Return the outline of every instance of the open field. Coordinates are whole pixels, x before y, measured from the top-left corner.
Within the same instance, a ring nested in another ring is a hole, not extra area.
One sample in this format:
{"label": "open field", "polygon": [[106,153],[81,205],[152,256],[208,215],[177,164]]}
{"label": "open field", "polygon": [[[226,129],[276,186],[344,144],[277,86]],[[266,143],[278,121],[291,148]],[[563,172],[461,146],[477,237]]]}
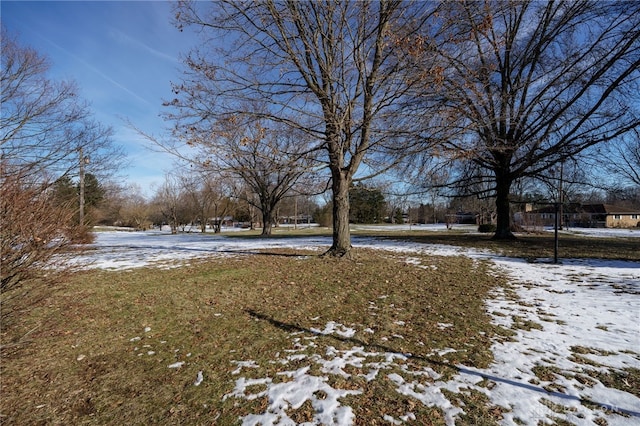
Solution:
{"label": "open field", "polygon": [[319,230],[290,231],[264,241],[247,234],[222,236],[190,234],[176,235],[111,232],[100,233],[94,249],[76,260],[90,266],[53,290],[50,297],[23,314],[18,323],[2,331],[3,346],[28,332],[28,344],[3,351],[0,412],[2,424],[406,424],[521,424],[632,425],[640,421],[640,282],[639,239],[633,234],[615,237],[561,236],[571,257],[558,265],[549,264],[549,236],[523,236],[519,242],[499,245],[485,237],[466,232],[356,230],[354,260],[337,260],[318,257],[331,241]]}

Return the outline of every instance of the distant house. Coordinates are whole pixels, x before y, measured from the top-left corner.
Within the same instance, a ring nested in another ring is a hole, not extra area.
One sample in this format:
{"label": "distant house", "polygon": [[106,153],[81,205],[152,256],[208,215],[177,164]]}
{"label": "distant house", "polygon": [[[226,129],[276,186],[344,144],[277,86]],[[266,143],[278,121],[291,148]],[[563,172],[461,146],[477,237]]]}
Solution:
{"label": "distant house", "polygon": [[223,217],[214,217],[209,219],[209,222],[212,223],[216,224],[221,223],[219,224],[223,227],[231,227],[235,226],[236,222],[234,220],[233,216],[225,216]]}
{"label": "distant house", "polygon": [[280,216],[277,218],[278,224],[282,225],[297,224],[307,224],[313,222],[313,216],[305,214],[300,214],[297,216]]}
{"label": "distant house", "polygon": [[457,211],[459,212],[446,214],[447,223],[460,224],[476,224],[477,220],[478,214],[473,212],[469,212]]}
{"label": "distant house", "polygon": [[527,203],[523,212],[518,212],[514,214],[514,220],[515,224],[527,227],[538,227],[553,226],[555,223],[555,210],[554,206],[550,205],[535,209],[533,204]]}
{"label": "distant house", "polygon": [[[562,224],[571,227],[627,228],[640,226],[640,208],[636,209],[615,206],[607,204],[581,204],[573,203],[568,205],[564,205],[562,209]],[[541,208],[524,212],[519,215],[521,221],[523,225],[537,226],[553,226],[555,222],[555,206],[549,205]]]}
{"label": "distant house", "polygon": [[600,227],[615,228],[622,228],[637,227],[640,223],[640,208],[633,209],[605,204],[591,204],[589,205],[583,205],[578,217],[576,219],[576,226]]}

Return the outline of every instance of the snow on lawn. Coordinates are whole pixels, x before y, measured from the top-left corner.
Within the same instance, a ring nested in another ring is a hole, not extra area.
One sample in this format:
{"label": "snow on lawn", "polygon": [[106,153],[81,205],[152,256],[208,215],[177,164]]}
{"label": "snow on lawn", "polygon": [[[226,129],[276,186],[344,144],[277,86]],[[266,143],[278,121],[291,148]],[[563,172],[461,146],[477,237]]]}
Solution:
{"label": "snow on lawn", "polygon": [[255,253],[257,250],[279,248],[313,249],[330,245],[330,240],[325,237],[298,239],[248,239],[236,238],[218,235],[195,233],[184,233],[173,235],[166,232],[151,231],[145,232],[110,232],[96,232],[96,242],[91,246],[93,250],[75,259],[76,264],[94,268],[118,270],[151,266],[166,267],[178,267],[192,259],[197,259]]}
{"label": "snow on lawn", "polygon": [[[269,402],[265,412],[251,414],[242,419],[244,425],[293,424],[287,414],[309,401],[316,411],[312,424],[351,424],[355,420],[353,410],[341,404],[341,397],[360,391],[331,388],[329,376],[336,375],[347,378],[356,371],[369,382],[382,374],[395,385],[398,393],[415,399],[423,404],[441,408],[449,425],[465,410],[453,404],[442,391],[462,392],[471,388],[487,395],[493,404],[504,407],[503,425],[553,423],[558,417],[577,425],[640,425],[640,398],[626,392],[608,387],[598,379],[609,373],[624,374],[624,369],[640,367],[640,262],[593,260],[563,260],[563,264],[529,263],[522,260],[502,257],[486,252],[449,246],[399,242],[353,237],[354,246],[374,248],[407,254],[407,262],[419,266],[419,260],[410,254],[466,255],[475,258],[490,260],[510,277],[519,301],[500,289],[486,303],[495,323],[517,332],[513,340],[494,342],[494,363],[483,371],[460,365],[453,379],[443,381],[439,374],[427,367],[418,368],[406,362],[414,355],[388,352],[370,352],[357,345],[348,350],[318,347],[314,342],[318,335],[331,335],[358,340],[358,333],[373,333],[371,329],[361,330],[326,319],[316,328],[291,334],[292,346],[270,362],[292,367],[279,373],[277,377],[252,378],[241,373],[254,370],[257,366],[253,360],[238,360],[228,367],[238,376],[234,388],[224,398],[251,399],[266,396]],[[268,239],[264,240],[193,234],[128,233],[106,232],[98,234],[94,250],[78,261],[91,262],[93,267],[120,269],[185,262],[195,258],[246,254],[261,249],[277,248],[312,249],[328,247],[331,239],[321,237]],[[396,418],[382,412],[380,417],[393,425],[415,420],[414,414],[409,412]],[[311,366],[320,371],[322,376],[311,375]]]}
{"label": "snow on lawn", "polygon": [[609,238],[614,237],[640,237],[640,228],[623,229],[611,228],[570,228],[563,232],[572,233],[580,235],[584,235],[594,237],[605,237]]}
{"label": "snow on lawn", "polygon": [[[482,374],[496,377],[498,384],[490,395],[493,402],[514,410],[505,414],[505,419],[528,418],[533,412],[542,417],[555,415],[540,399],[545,398],[568,408],[566,418],[576,424],[589,424],[606,411],[608,424],[638,424],[640,420],[640,399],[631,394],[606,387],[585,373],[589,371],[598,372],[619,371],[626,368],[640,368],[640,263],[596,260],[567,260],[561,265],[527,263],[521,260],[498,258],[493,261],[510,274],[521,301],[517,304],[501,295],[488,302],[489,309],[499,323],[509,326],[512,318],[516,316],[523,321],[529,320],[539,325],[541,329],[519,330],[516,341],[496,343],[493,347],[495,364]],[[545,367],[555,370],[550,381],[539,380],[533,371]],[[593,410],[582,404],[586,400],[599,407]],[[613,413],[621,413],[631,417],[622,417]],[[544,389],[553,391],[549,395]]]}
{"label": "snow on lawn", "polygon": [[[248,254],[254,254],[259,250],[279,248],[287,248],[301,250],[313,250],[327,248],[331,245],[331,237],[277,238],[256,239],[252,238],[237,238],[233,236],[192,233],[183,233],[172,235],[166,232],[149,231],[145,232],[121,232],[109,231],[96,233],[96,242],[90,247],[94,250],[73,259],[78,264],[93,268],[119,270],[151,266],[162,267],[178,267],[192,259],[197,259]],[[363,238],[353,237],[354,245],[360,247],[377,248],[400,252],[423,251],[427,246],[430,253],[444,256],[469,253],[468,249],[445,245],[430,245],[387,241],[383,242],[374,238]]]}

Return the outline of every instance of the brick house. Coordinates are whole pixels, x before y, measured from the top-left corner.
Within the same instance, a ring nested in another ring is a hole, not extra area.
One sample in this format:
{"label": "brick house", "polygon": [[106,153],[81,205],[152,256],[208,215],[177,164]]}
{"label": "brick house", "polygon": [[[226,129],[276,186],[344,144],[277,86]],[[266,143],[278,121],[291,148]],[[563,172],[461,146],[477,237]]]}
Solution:
{"label": "brick house", "polygon": [[574,226],[600,227],[613,228],[624,228],[637,227],[640,223],[640,209],[633,209],[605,204],[591,204],[587,205],[583,205],[581,210],[578,211],[579,215]]}

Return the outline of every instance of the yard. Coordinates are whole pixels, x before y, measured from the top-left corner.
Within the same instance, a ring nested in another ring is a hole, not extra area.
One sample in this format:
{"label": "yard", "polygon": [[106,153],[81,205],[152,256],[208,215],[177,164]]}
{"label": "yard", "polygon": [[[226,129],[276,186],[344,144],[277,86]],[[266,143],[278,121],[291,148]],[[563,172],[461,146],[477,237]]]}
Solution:
{"label": "yard", "polygon": [[640,231],[580,235],[575,232],[562,234],[563,260],[558,266],[549,262],[550,236],[522,236],[519,242],[502,247],[466,229],[362,227],[354,230],[355,259],[341,261],[317,256],[330,245],[330,238],[315,230],[288,231],[267,240],[242,233],[218,235],[112,232],[99,232],[95,246],[75,260],[85,268],[24,314],[15,326],[2,331],[3,345],[15,336],[28,334],[29,344],[3,353],[0,410],[2,424],[227,424],[266,425],[372,424],[468,425],[481,424],[636,425],[640,417]]}

